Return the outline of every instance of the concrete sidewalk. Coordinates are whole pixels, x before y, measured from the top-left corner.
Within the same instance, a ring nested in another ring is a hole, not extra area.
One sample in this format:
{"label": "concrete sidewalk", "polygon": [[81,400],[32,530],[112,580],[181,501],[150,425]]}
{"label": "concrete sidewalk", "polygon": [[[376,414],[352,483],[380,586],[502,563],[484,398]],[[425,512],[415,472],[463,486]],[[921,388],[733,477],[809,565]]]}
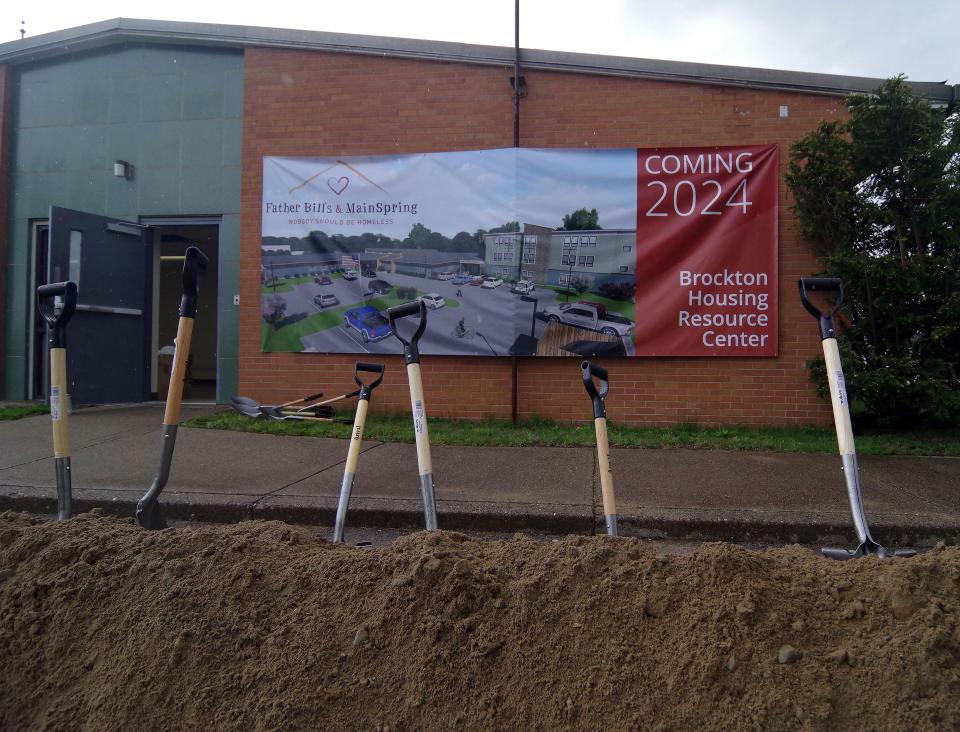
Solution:
{"label": "concrete sidewalk", "polygon": [[[758,452],[614,449],[611,458],[623,535],[771,542],[793,541],[854,546],[855,539],[838,456]],[[260,518],[332,526],[347,448],[346,440],[262,435],[199,429],[180,429],[169,482],[161,499],[170,518],[223,521]],[[603,533],[603,513],[593,448],[509,448],[433,447],[433,457],[440,527],[449,529],[499,531],[530,529],[561,533]],[[151,482],[159,459],[162,406],[83,408],[70,417],[74,504],[77,512],[96,506],[120,515],[132,515],[136,502]],[[860,459],[864,501],[875,539],[891,546],[925,546],[941,540],[960,544],[960,458],[866,457]],[[347,521],[349,526],[420,527],[422,522],[414,444],[365,442]],[[49,417],[41,416],[0,423],[0,508],[55,513],[55,483]],[[212,410],[186,406],[183,419]]]}

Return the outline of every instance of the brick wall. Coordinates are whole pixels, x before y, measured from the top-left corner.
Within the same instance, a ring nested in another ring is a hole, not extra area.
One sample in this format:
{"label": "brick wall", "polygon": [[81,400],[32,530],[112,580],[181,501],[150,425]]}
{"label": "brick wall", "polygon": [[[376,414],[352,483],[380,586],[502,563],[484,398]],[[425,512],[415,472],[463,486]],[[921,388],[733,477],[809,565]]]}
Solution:
{"label": "brick wall", "polygon": [[[262,157],[390,154],[512,147],[513,135],[512,69],[301,51],[247,49],[245,63],[243,167],[241,233],[240,393],[268,402],[291,399],[321,388],[330,395],[351,387],[353,355],[260,353],[259,264]],[[841,100],[835,97],[524,70],[529,91],[521,106],[521,144],[525,147],[629,147],[779,144],[781,172],[786,168],[789,143],[814,128],[819,121],[844,114]],[[830,422],[830,411],[810,386],[803,363],[820,352],[816,327],[795,297],[797,277],[816,271],[814,257],[798,237],[786,184],[780,181],[780,337],[778,358],[638,358],[606,361],[612,383],[607,412],[617,422],[658,426],[691,420],[704,424],[793,424]],[[511,411],[511,359],[426,357],[423,365],[428,415],[510,418]],[[518,370],[518,410],[521,418],[538,415],[567,420],[588,419],[591,415],[576,359],[519,359]],[[409,410],[405,370],[401,358],[389,358],[385,383],[374,396],[375,410]],[[789,105],[789,118],[779,118],[779,105]]]}

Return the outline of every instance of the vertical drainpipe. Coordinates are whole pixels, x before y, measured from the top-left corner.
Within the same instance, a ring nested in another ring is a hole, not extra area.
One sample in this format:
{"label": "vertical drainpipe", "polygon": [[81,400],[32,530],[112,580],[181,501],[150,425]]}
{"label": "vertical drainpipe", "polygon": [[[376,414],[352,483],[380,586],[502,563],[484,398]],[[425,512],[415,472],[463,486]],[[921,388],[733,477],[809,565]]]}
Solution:
{"label": "vertical drainpipe", "polygon": [[[6,304],[7,281],[15,269],[4,266],[8,259],[8,234],[11,229],[9,218],[12,209],[8,209],[8,201],[12,199],[12,180],[10,174],[10,157],[12,150],[13,120],[12,110],[13,92],[13,67],[9,64],[0,64],[0,397],[14,397],[15,393],[5,394],[6,361],[5,334],[9,316]],[[29,307],[33,306],[32,292],[27,302]],[[19,275],[27,282],[28,273]],[[27,389],[25,377],[22,388]]]}
{"label": "vertical drainpipe", "polygon": [[[514,148],[520,148],[520,59],[519,36],[519,20],[520,0],[515,0],[515,35],[514,76],[513,80],[514,94]],[[515,426],[518,422],[518,363],[517,358],[514,354],[511,358],[512,386],[512,422]],[[519,236],[519,249],[518,276],[522,270],[523,256],[523,234],[522,227]]]}

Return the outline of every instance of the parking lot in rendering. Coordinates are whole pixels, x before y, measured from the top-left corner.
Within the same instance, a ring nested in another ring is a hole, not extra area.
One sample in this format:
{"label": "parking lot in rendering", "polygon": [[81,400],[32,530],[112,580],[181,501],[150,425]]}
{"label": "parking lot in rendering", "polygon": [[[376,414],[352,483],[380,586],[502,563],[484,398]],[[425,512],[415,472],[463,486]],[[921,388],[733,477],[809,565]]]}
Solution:
{"label": "parking lot in rendering", "polygon": [[[563,295],[549,288],[537,287],[529,296],[536,299],[536,303],[522,300],[521,295],[511,293],[509,282],[491,289],[469,284],[455,284],[453,280],[438,280],[402,274],[377,272],[375,278],[361,277],[349,282],[339,274],[328,275],[332,283],[320,285],[312,278],[279,288],[277,294],[286,300],[285,318],[298,325],[300,349],[294,346],[288,349],[316,352],[397,353],[398,345],[392,337],[365,340],[359,329],[347,325],[344,312],[371,306],[381,312],[403,301],[397,297],[397,288],[413,288],[418,296],[435,293],[442,296],[445,306],[428,311],[428,326],[419,347],[423,354],[508,355],[517,337],[523,334],[540,338],[547,324],[542,318],[534,318],[534,306],[538,312],[563,302]],[[393,288],[386,294],[371,293],[370,284],[375,279],[385,281]],[[313,302],[317,295],[332,295],[340,302],[335,306],[321,307]],[[633,354],[632,340],[626,337],[623,341],[628,356]],[[413,322],[400,324],[401,329],[415,327]],[[266,285],[263,292],[269,295],[270,285]],[[268,341],[264,350],[274,350]],[[330,313],[325,317],[314,317],[320,313]],[[464,331],[458,328],[462,319]]]}

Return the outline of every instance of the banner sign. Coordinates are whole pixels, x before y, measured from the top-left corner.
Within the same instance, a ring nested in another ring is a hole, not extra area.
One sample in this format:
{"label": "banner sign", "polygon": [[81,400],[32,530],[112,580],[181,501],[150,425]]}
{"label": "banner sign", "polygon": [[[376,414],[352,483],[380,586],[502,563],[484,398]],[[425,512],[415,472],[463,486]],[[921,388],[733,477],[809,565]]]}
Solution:
{"label": "banner sign", "polygon": [[554,150],[511,149],[351,158],[264,158],[261,266],[262,350],[355,353],[399,353],[385,318],[386,308],[420,298],[428,307],[428,326],[419,347],[425,354],[559,356],[775,356],[777,352],[777,147],[767,146],[658,149]]}

